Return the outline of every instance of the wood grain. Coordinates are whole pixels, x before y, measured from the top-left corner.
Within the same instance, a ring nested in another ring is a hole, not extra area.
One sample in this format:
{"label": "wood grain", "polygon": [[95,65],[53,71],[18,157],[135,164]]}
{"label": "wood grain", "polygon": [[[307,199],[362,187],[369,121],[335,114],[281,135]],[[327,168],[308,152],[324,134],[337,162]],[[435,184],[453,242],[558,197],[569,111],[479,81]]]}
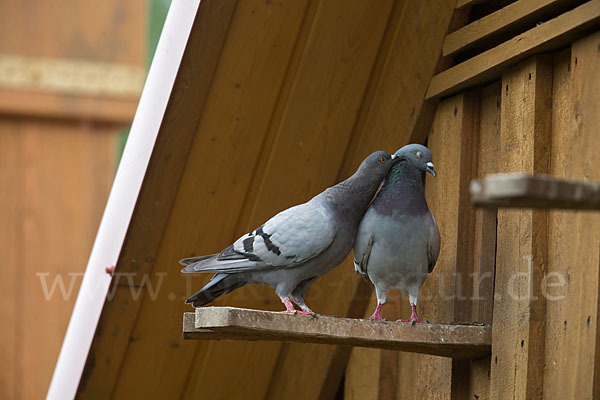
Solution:
{"label": "wood grain", "polygon": [[433,77],[426,95],[426,99],[450,95],[466,88],[484,83],[499,77],[503,71],[521,61],[534,54],[555,50],[571,42],[596,27],[600,26],[600,1],[592,0],[553,19],[531,29],[526,32],[487,51],[463,62]]}
{"label": "wood grain", "polygon": [[205,307],[196,309],[194,326],[184,326],[184,339],[202,339],[206,330],[217,331],[222,334],[221,339],[292,341],[315,343],[338,344],[406,351],[411,351],[450,357],[467,358],[485,355],[489,350],[490,340],[490,330],[489,326],[463,325],[425,324],[413,325],[406,323],[363,321],[355,319],[321,316],[317,317],[228,307]]}
{"label": "wood grain", "polygon": [[[492,354],[491,383],[491,398],[541,398],[544,349],[545,315],[545,298],[541,293],[541,284],[547,264],[547,211],[522,210],[518,211],[499,210],[498,221],[494,307],[493,314],[494,339]],[[548,173],[551,120],[552,66],[549,57],[536,57],[504,73],[502,82],[501,131],[499,165],[502,172]]]}

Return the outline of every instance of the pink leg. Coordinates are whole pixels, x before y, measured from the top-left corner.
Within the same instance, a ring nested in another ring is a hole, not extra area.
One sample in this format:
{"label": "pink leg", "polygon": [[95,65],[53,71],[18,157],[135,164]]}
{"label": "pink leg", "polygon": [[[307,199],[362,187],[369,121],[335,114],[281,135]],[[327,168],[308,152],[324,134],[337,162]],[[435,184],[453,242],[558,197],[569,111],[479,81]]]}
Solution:
{"label": "pink leg", "polygon": [[314,316],[317,315],[313,312],[311,310],[310,312],[306,311],[296,310],[293,305],[289,298],[283,298],[282,301],[285,306],[286,306],[286,310],[280,312],[285,313],[289,313],[305,315],[310,315]]}
{"label": "pink leg", "polygon": [[396,322],[408,322],[412,324],[410,325],[413,325],[417,323],[426,323],[426,321],[424,321],[420,320],[417,314],[417,309],[415,304],[412,304],[411,307],[412,307],[412,311],[411,316],[409,319],[405,320],[399,320]]}
{"label": "pink leg", "polygon": [[289,298],[283,298],[281,299],[286,308],[286,310],[280,312],[287,313],[294,313],[294,315],[297,311],[294,307]]}
{"label": "pink leg", "polygon": [[369,319],[372,320],[376,320],[380,321],[384,319],[382,317],[381,315],[382,303],[378,303],[378,304],[373,314]]}

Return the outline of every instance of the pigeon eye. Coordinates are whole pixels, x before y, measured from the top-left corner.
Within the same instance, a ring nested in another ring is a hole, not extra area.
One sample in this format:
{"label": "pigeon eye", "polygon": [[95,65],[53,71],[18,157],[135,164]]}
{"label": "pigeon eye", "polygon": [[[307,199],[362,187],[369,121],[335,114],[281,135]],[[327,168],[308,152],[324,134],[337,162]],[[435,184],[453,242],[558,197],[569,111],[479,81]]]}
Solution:
{"label": "pigeon eye", "polygon": [[379,160],[379,163],[382,164],[386,161],[385,157],[383,156],[381,156]]}

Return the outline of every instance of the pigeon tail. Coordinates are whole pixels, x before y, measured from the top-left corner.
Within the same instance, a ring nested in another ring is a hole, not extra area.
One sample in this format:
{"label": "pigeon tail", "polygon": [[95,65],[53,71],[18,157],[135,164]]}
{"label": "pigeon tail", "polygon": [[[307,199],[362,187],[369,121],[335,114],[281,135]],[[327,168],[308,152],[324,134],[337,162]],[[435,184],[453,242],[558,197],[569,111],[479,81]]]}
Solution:
{"label": "pigeon tail", "polygon": [[212,258],[217,256],[217,254],[212,254],[214,255],[211,255],[196,257],[187,258],[180,260],[180,264],[186,266],[188,266],[196,263],[202,261]]}
{"label": "pigeon tail", "polygon": [[232,291],[245,285],[247,282],[243,277],[238,274],[232,274],[220,273],[213,276],[209,282],[200,290],[186,300],[186,304],[191,304],[195,307],[203,306],[211,302],[220,296],[231,292]]}

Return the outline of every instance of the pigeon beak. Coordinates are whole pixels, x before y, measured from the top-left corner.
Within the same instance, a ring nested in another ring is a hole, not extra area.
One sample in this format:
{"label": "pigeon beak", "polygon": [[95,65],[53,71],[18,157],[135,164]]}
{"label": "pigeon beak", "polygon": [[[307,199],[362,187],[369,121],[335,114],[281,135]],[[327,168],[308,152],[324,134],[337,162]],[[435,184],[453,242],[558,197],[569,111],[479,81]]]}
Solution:
{"label": "pigeon beak", "polygon": [[391,157],[392,161],[393,160],[398,157],[394,154],[392,154]]}
{"label": "pigeon beak", "polygon": [[436,174],[434,167],[434,164],[431,162],[429,162],[425,165],[427,166],[426,171],[430,173],[431,173],[435,178]]}

